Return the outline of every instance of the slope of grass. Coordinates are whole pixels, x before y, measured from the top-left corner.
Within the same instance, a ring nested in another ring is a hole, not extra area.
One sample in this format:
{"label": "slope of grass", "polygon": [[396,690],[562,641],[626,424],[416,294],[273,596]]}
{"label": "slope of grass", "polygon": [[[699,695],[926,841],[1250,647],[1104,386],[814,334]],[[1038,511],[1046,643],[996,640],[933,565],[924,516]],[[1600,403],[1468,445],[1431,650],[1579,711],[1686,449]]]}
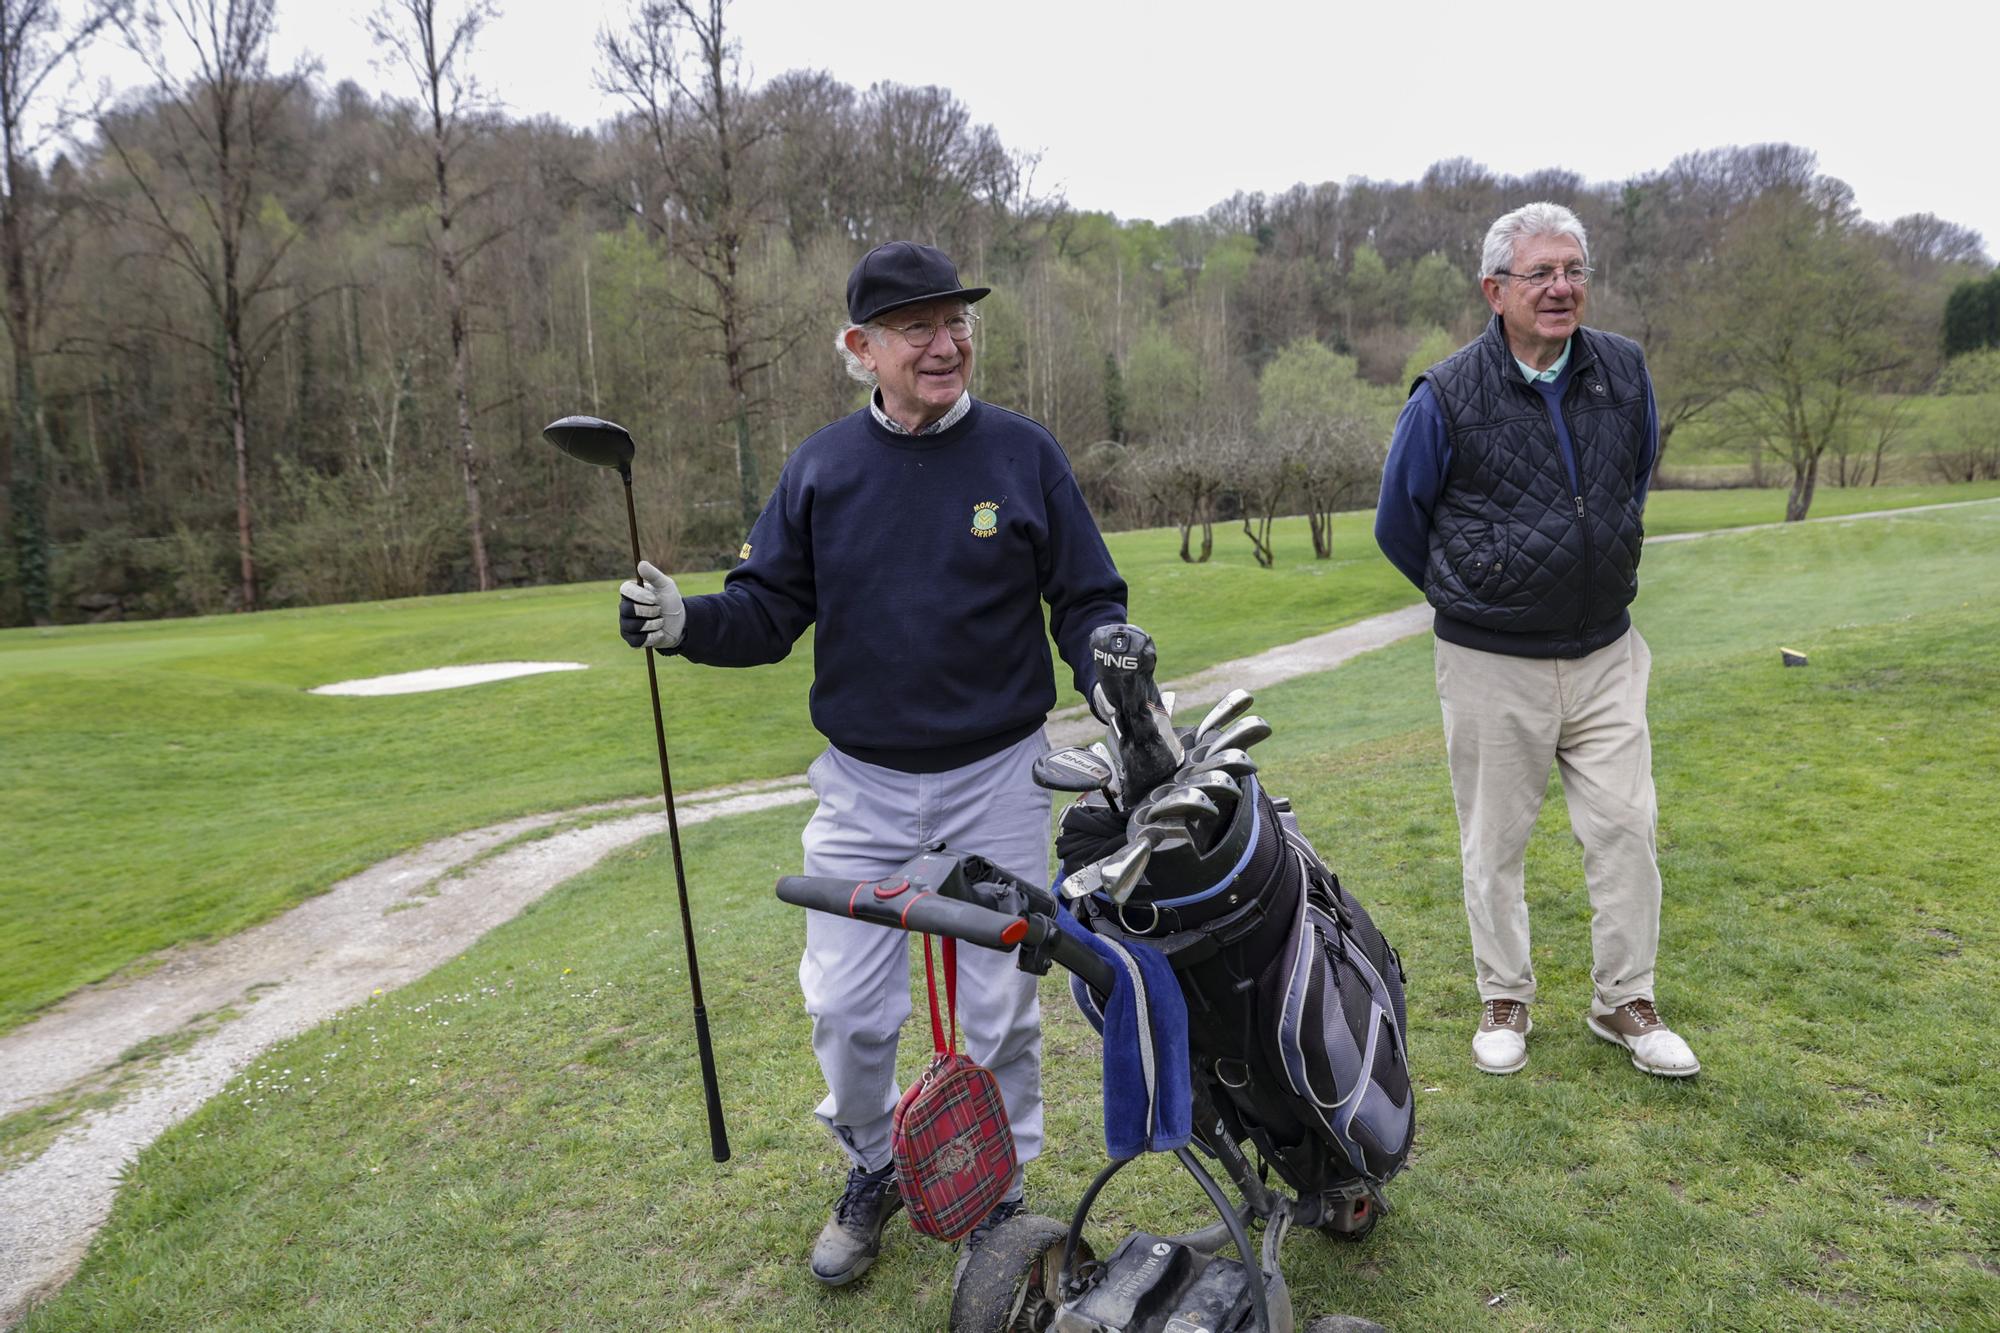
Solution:
{"label": "slope of grass", "polygon": [[[1298,1310],[1359,1312],[1400,1328],[1956,1328],[1989,1325],[2000,1293],[2000,1075],[1994,1062],[2000,988],[1988,798],[2000,759],[2000,677],[1987,662],[2000,628],[1993,578],[2000,514],[1962,510],[1859,529],[1755,534],[1653,552],[1639,617],[1656,653],[1653,703],[1667,889],[1659,1002],[1706,1063],[1693,1082],[1648,1079],[1585,1030],[1588,907],[1557,789],[1532,839],[1529,867],[1541,995],[1529,1069],[1507,1080],[1476,1075],[1465,1050],[1476,1014],[1427,641],[1413,640],[1259,697],[1279,733],[1258,751],[1272,787],[1292,795],[1319,846],[1404,952],[1420,1095],[1418,1153],[1390,1191],[1397,1210],[1360,1247],[1295,1236],[1285,1254]],[[802,811],[779,811],[690,828],[687,853],[735,1159],[710,1164],[666,850],[650,842],[569,883],[441,971],[283,1046],[142,1157],[79,1277],[24,1329],[718,1328],[942,1328],[953,1256],[896,1222],[875,1272],[844,1292],[818,1290],[802,1260],[839,1184],[839,1162],[809,1114],[820,1091],[794,981],[800,922],[769,890],[794,865]],[[1052,977],[1044,986],[1051,1153],[1031,1173],[1030,1199],[1041,1211],[1065,1211],[1101,1162],[1096,1041]],[[1126,1171],[1102,1202],[1089,1235],[1102,1250],[1133,1226],[1186,1227],[1202,1220],[1199,1192],[1160,1161]],[[1778,616],[1813,665],[1782,669],[1771,636]]]}
{"label": "slope of grass", "polygon": [[[330,607],[239,617],[0,632],[0,713],[8,719],[0,791],[7,832],[0,867],[0,1031],[76,988],[176,943],[233,932],[281,911],[358,869],[427,839],[515,815],[648,792],[658,766],[644,735],[643,669],[613,633],[609,584]],[[1302,519],[1279,524],[1277,569],[1257,569],[1240,534],[1222,527],[1211,563],[1183,565],[1171,530],[1115,534],[1110,545],[1132,588],[1131,615],[1170,647],[1175,676],[1411,602],[1416,594],[1375,552],[1368,513],[1337,518],[1334,560],[1314,561]],[[821,744],[805,719],[812,658],[808,640],[785,663],[751,672],[711,671],[663,658],[660,675],[677,788],[801,772]],[[376,698],[310,696],[312,684],[441,665],[525,658],[579,660],[592,668],[439,693]],[[1648,516],[1658,532],[1770,519],[1738,494],[1661,493]],[[1868,494],[1874,506],[1935,496]],[[689,591],[713,590],[719,575],[688,578]]]}

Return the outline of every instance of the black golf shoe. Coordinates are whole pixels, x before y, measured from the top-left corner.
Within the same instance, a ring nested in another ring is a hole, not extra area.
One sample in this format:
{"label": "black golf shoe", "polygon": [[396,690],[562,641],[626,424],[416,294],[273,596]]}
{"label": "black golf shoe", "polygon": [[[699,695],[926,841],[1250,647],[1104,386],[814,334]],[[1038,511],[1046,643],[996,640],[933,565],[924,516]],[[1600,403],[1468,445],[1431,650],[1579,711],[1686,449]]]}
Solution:
{"label": "black golf shoe", "polygon": [[811,1273],[820,1282],[832,1287],[847,1284],[863,1275],[879,1255],[884,1224],[904,1205],[891,1164],[871,1173],[852,1166],[843,1193],[815,1242],[810,1261]]}
{"label": "black golf shoe", "polygon": [[1021,1198],[1001,1201],[958,1242],[959,1252],[953,1275],[953,1285],[955,1289],[963,1276],[973,1252],[1003,1223],[1023,1211],[1024,1203]]}

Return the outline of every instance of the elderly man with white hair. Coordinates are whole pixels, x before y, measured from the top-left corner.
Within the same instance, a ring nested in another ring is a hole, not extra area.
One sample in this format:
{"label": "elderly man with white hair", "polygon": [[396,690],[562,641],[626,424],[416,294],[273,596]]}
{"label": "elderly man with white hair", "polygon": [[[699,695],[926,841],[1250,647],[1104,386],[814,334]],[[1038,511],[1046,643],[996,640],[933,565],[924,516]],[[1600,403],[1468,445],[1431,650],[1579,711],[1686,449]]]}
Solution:
{"label": "elderly man with white hair", "polygon": [[1653,1000],[1661,895],[1646,697],[1651,655],[1627,611],[1636,594],[1644,502],[1658,443],[1656,406],[1643,354],[1636,342],[1582,324],[1591,272],[1584,226],[1567,207],[1535,202],[1495,220],[1483,245],[1481,288],[1494,316],[1480,337],[1419,376],[1395,428],[1375,519],[1379,546],[1434,606],[1435,668],[1460,835],[1463,887],[1482,1013],[1472,1044],[1475,1067],[1500,1076],[1525,1067],[1535,990],[1524,882],[1524,856],[1552,765],[1561,775],[1592,906],[1593,1000],[1585,1020],[1592,1033],[1625,1049],[1644,1073],[1683,1078],[1700,1070],[1690,1046],[1661,1020]]}
{"label": "elderly man with white hair", "polygon": [[[830,743],[807,773],[819,803],[803,834],[805,874],[863,882],[884,876],[939,839],[1028,880],[1047,882],[1052,795],[1031,782],[1031,764],[1050,748],[1042,726],[1057,697],[1047,638],[1053,637],[1079,693],[1092,697],[1091,631],[1126,619],[1126,591],[1061,448],[1038,422],[971,397],[977,302],[991,289],[963,285],[950,258],[931,246],[899,240],[873,248],[852,270],[838,351],[854,377],[875,386],[868,405],[812,434],[791,454],[720,593],[683,599],[670,578],[646,562],[621,589],[621,631],[627,642],[714,666],[748,666],[781,660],[810,625],[815,633],[811,721]],[[898,1033],[911,1008],[908,936],[903,931],[810,911],[799,977],[827,1092],[816,1113],[850,1160],[845,1187],[810,1256],[812,1276],[831,1287],[858,1279],[878,1257],[884,1224],[901,1206],[890,1150]],[[967,1051],[996,1075],[1022,1165],[1038,1155],[1044,1138],[1036,978],[1017,969],[1014,954],[970,948],[957,955]],[[1021,1206],[1019,1182],[964,1243],[962,1255]]]}

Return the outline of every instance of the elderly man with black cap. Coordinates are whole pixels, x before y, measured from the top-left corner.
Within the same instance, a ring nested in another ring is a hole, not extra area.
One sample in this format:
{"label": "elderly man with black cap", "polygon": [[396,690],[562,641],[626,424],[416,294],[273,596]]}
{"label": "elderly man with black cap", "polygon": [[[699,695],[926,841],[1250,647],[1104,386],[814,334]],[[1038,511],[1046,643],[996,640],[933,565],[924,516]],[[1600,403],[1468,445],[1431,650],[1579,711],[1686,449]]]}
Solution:
{"label": "elderly man with black cap", "polygon": [[[683,599],[669,577],[645,562],[621,589],[621,629],[628,643],[722,667],[777,662],[812,625],[815,668],[810,717],[830,744],[807,774],[820,803],[804,831],[804,874],[865,881],[886,874],[938,839],[1029,879],[1046,881],[1052,799],[1029,779],[1032,762],[1049,748],[1042,725],[1057,696],[1042,614],[1080,694],[1091,697],[1090,632],[1126,619],[1126,591],[1058,443],[1039,423],[969,395],[978,301],[991,289],[965,286],[942,251],[897,241],[872,249],[852,271],[838,349],[853,376],[875,387],[868,406],[810,435],[791,456],[720,593]],[[908,937],[901,931],[809,912],[800,981],[828,1091],[816,1112],[851,1161],[845,1188],[811,1254],[817,1280],[837,1286],[861,1277],[879,1253],[883,1225],[900,1207],[889,1146],[898,1033],[910,1010]],[[1017,970],[1013,955],[973,948],[959,953],[961,1011],[969,1054],[997,1075],[1023,1165],[1041,1151],[1040,1021],[1034,978]],[[966,1242],[967,1250],[1021,1205],[1020,1184]]]}

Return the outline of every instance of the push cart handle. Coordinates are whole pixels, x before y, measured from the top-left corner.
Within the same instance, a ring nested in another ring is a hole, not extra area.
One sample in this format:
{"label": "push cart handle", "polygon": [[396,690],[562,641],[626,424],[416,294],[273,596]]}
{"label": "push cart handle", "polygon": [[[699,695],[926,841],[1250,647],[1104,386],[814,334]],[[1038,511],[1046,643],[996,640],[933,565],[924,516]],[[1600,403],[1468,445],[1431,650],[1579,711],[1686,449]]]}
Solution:
{"label": "push cart handle", "polygon": [[863,882],[823,877],[789,876],[777,880],[777,896],[788,904],[909,931],[951,937],[1001,952],[1012,948],[1028,934],[1028,920],[944,896],[918,879],[898,872],[879,880]]}

